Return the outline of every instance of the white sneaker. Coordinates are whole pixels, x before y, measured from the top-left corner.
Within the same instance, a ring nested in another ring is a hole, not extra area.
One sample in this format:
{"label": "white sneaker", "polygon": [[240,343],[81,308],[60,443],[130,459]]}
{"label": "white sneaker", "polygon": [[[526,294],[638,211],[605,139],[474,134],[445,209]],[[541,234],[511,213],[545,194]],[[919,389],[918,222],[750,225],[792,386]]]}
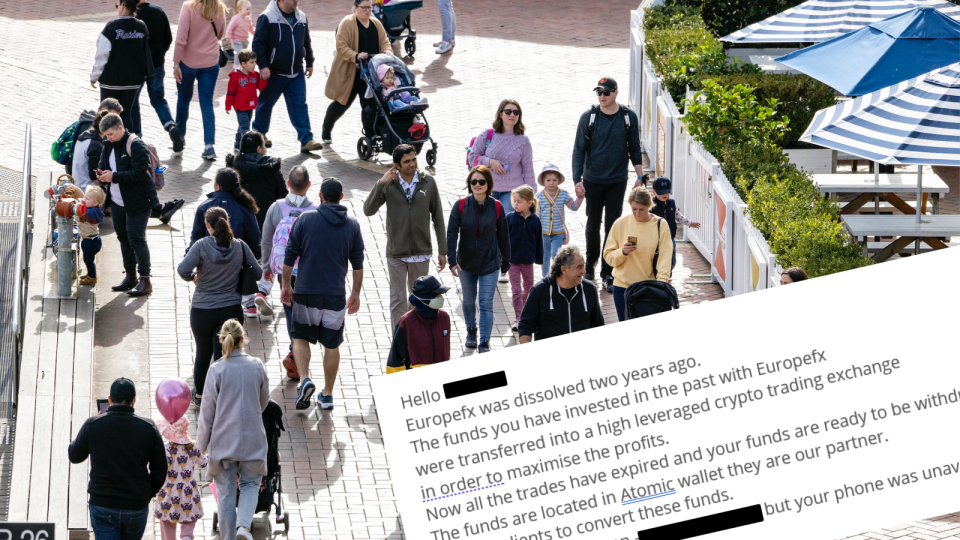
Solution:
{"label": "white sneaker", "polygon": [[509,280],[508,276],[502,275],[498,278],[498,282],[501,283],[507,283],[510,281]]}
{"label": "white sneaker", "polygon": [[441,55],[446,54],[452,51],[455,46],[454,40],[449,42],[442,42],[437,46],[436,53]]}
{"label": "white sneaker", "polygon": [[439,47],[445,41],[442,41],[434,43],[431,45],[435,48]]}
{"label": "white sneaker", "polygon": [[254,540],[251,534],[246,528],[242,527],[238,527],[237,530],[236,537],[239,539],[250,540]]}

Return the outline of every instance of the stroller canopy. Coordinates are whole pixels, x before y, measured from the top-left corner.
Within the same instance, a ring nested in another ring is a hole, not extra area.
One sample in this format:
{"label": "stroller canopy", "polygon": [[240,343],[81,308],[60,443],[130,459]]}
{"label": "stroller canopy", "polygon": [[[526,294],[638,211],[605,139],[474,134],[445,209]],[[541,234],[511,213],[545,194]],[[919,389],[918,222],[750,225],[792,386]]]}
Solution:
{"label": "stroller canopy", "polygon": [[395,73],[400,76],[404,83],[404,86],[415,86],[415,78],[413,74],[403,61],[399,58],[391,54],[381,53],[371,57],[369,63],[370,78],[376,80],[376,76],[377,70],[380,65],[386,65],[393,68]]}

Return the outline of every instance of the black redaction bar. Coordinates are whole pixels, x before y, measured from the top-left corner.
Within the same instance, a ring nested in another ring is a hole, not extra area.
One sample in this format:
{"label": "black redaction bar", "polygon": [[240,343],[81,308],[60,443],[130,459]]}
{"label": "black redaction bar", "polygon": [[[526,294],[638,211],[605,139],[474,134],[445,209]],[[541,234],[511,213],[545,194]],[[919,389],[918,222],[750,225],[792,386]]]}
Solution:
{"label": "black redaction bar", "polygon": [[444,394],[446,399],[450,399],[493,389],[507,386],[507,380],[504,371],[484,375],[452,382],[443,385]]}
{"label": "black redaction bar", "polygon": [[754,505],[685,521],[644,530],[639,532],[639,540],[684,540],[765,521],[761,505]]}

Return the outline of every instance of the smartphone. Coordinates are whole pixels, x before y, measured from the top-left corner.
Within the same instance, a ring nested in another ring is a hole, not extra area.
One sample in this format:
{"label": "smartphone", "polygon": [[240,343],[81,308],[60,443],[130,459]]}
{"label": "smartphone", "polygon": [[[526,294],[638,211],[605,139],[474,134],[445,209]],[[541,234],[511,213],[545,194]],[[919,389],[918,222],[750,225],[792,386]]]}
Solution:
{"label": "smartphone", "polygon": [[96,399],[97,414],[102,414],[106,412],[109,406],[109,402],[108,399]]}
{"label": "smartphone", "polygon": [[635,245],[637,244],[637,240],[635,236],[628,236],[628,238],[627,240],[629,244]]}

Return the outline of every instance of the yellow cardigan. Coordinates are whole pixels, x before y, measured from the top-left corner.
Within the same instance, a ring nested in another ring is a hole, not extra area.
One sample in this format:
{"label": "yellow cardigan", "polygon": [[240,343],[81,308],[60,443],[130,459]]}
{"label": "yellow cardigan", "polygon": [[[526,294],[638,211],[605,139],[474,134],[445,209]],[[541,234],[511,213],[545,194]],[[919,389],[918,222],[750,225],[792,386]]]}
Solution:
{"label": "yellow cardigan", "polygon": [[[655,279],[659,281],[669,282],[673,247],[668,224],[660,218],[644,223],[638,222],[630,213],[617,219],[611,229],[604,247],[603,258],[613,267],[614,285],[625,288],[637,282]],[[637,240],[637,249],[628,255],[624,255],[622,249],[629,236],[635,236]],[[653,278],[653,257],[659,243],[659,254],[657,268],[657,277]],[[659,235],[657,235],[657,221],[661,221]]]}
{"label": "yellow cardigan", "polygon": [[[353,87],[356,74],[356,57],[358,53],[359,41],[356,16],[352,14],[343,18],[337,30],[336,39],[336,48],[332,65],[326,82],[325,91],[326,97],[343,105],[347,104]],[[376,26],[380,40],[380,53],[392,53],[392,48],[380,21],[371,16],[370,23]]]}

